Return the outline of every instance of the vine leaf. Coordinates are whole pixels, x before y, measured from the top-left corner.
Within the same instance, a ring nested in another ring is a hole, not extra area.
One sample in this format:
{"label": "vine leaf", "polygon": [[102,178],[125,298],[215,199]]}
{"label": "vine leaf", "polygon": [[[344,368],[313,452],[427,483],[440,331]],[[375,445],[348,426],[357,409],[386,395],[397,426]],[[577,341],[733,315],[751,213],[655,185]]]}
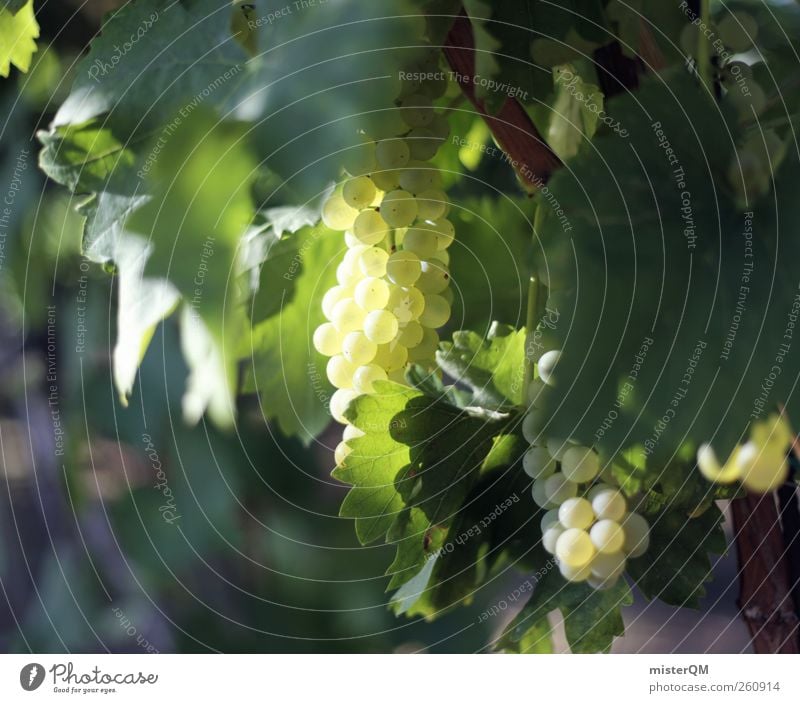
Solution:
{"label": "vine leaf", "polygon": [[0,76],[9,77],[12,64],[22,71],[27,72],[31,64],[33,54],[37,51],[36,40],[39,36],[39,27],[35,18],[33,0],[22,2],[18,0],[14,0],[0,8]]}

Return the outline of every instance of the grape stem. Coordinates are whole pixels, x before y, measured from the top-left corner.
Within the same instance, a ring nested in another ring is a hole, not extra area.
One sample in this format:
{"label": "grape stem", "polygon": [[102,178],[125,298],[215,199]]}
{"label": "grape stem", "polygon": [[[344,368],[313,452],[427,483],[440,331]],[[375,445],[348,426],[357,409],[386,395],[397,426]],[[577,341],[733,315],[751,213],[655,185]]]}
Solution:
{"label": "grape stem", "polygon": [[[538,277],[532,273],[529,280],[526,320],[526,335],[530,335],[537,325],[542,315],[542,305],[544,301],[544,287]],[[527,390],[533,378],[534,361],[532,353],[529,349],[528,339],[526,339],[524,361],[523,406],[526,402]],[[534,216],[533,231],[533,238],[535,244],[538,240],[539,232],[543,222],[545,211],[540,201],[537,205]]]}

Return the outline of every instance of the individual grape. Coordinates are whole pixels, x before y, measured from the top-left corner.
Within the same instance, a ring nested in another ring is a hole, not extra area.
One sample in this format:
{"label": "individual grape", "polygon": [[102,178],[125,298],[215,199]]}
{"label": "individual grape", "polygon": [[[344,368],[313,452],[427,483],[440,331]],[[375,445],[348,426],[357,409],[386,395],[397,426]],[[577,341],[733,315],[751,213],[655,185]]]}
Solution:
{"label": "individual grape", "polygon": [[334,453],[334,457],[336,465],[339,466],[344,462],[346,458],[352,451],[344,441],[342,441],[336,446]]}
{"label": "individual grape", "polygon": [[411,320],[400,330],[397,341],[402,345],[406,347],[415,347],[422,341],[424,334],[423,328],[417,321]]}
{"label": "individual grape", "polygon": [[544,447],[531,446],[523,456],[523,468],[526,474],[533,478],[547,478],[556,472],[556,463]]}
{"label": "individual grape", "polygon": [[605,491],[613,491],[617,490],[613,485],[606,483],[599,483],[591,488],[588,492],[586,497],[591,503],[596,496]]}
{"label": "individual grape", "polygon": [[568,441],[556,438],[549,438],[546,443],[547,449],[554,458],[559,461],[563,460],[566,451],[572,446]]}
{"label": "individual grape", "polygon": [[358,260],[358,265],[361,272],[364,276],[373,277],[383,277],[386,273],[386,268],[389,256],[388,252],[383,249],[376,247],[368,247],[360,256]]}
{"label": "individual grape", "polygon": [[373,382],[387,379],[387,375],[385,370],[377,365],[372,364],[358,367],[355,371],[353,378],[353,385],[356,390],[362,393],[374,393]]}
{"label": "individual grape", "polygon": [[359,212],[350,207],[340,195],[334,194],[326,200],[323,206],[321,216],[324,224],[330,229],[342,231],[351,227]]}
{"label": "individual grape", "polygon": [[377,344],[386,344],[395,338],[399,329],[398,319],[395,315],[386,310],[375,310],[368,313],[363,321],[363,328],[366,335],[369,339]]}
{"label": "individual grape", "polygon": [[590,537],[597,551],[606,554],[618,552],[622,550],[625,540],[624,533],[619,524],[613,520],[603,519],[595,523],[591,528],[590,533]]}
{"label": "individual grape", "polygon": [[561,461],[561,469],[565,476],[576,483],[585,483],[594,479],[598,474],[600,470],[599,456],[588,447],[574,446],[566,450]]}
{"label": "individual grape", "polygon": [[561,505],[564,501],[577,495],[577,484],[568,480],[560,473],[556,473],[545,479],[545,491],[548,501],[556,505]]}
{"label": "individual grape", "polygon": [[410,150],[405,140],[401,138],[384,139],[377,144],[376,153],[376,159],[378,166],[382,169],[397,169],[405,167],[408,163],[410,159]]}
{"label": "individual grape", "polygon": [[420,226],[415,226],[407,230],[403,239],[403,250],[412,251],[421,259],[429,259],[433,257],[437,250],[437,234],[428,227]]}
{"label": "individual grape", "polygon": [[323,296],[321,305],[323,313],[328,320],[333,320],[333,310],[335,306],[339,301],[352,296],[352,288],[346,286],[338,285],[328,290]]}
{"label": "individual grape", "polygon": [[555,554],[556,545],[559,537],[560,537],[566,529],[558,523],[557,523],[550,526],[542,532],[542,545],[545,550],[546,551],[551,554]]}
{"label": "individual grape", "polygon": [[602,491],[597,494],[592,501],[592,507],[598,520],[602,520],[606,519],[620,522],[625,515],[627,508],[625,499],[620,492],[612,489],[613,490]]}
{"label": "individual grape", "polygon": [[388,373],[399,371],[404,367],[408,359],[408,349],[402,343],[386,343],[388,344],[379,345],[375,356],[374,363],[382,368]]}
{"label": "individual grape", "polygon": [[328,356],[333,356],[339,353],[342,349],[343,339],[341,334],[332,323],[328,322],[323,324],[316,328],[313,337],[313,343],[316,350],[321,354]]}
{"label": "individual grape", "polygon": [[377,244],[383,240],[390,229],[377,211],[370,209],[360,211],[353,224],[352,229],[353,233],[362,244],[371,245]]}
{"label": "individual grape", "polygon": [[366,313],[356,302],[353,298],[346,298],[339,301],[334,307],[332,313],[332,322],[340,333],[344,334],[361,329],[364,323]]}
{"label": "individual grape", "polygon": [[439,336],[436,331],[429,328],[424,328],[423,337],[422,341],[415,347],[409,350],[409,361],[416,362],[428,361],[433,359],[438,348],[439,342]]}
{"label": "individual grape", "polygon": [[426,191],[437,189],[441,187],[441,177],[439,171],[433,165],[423,162],[409,161],[408,165],[400,171],[399,179],[400,185],[403,189],[416,195]]}
{"label": "individual grape", "polygon": [[385,194],[380,206],[380,214],[384,221],[392,227],[398,228],[407,227],[413,223],[417,216],[418,210],[416,200],[410,193],[403,190],[395,190]]}
{"label": "individual grape", "polygon": [[450,126],[449,121],[444,114],[435,114],[428,127],[434,135],[443,141],[446,140],[450,133]]}
{"label": "individual grape", "polygon": [[400,172],[396,170],[388,169],[375,171],[369,175],[377,188],[382,191],[387,192],[391,191],[399,187],[400,181]]}
{"label": "individual grape", "polygon": [[622,574],[626,565],[626,558],[623,552],[617,551],[610,553],[600,553],[596,554],[591,563],[591,567],[592,575],[602,582],[614,580],[618,579]]}
{"label": "individual grape", "polygon": [[351,287],[355,285],[360,278],[359,272],[357,270],[350,262],[343,260],[338,266],[336,272],[337,281],[341,286]]}
{"label": "individual grape", "polygon": [[535,503],[542,508],[548,509],[552,506],[546,494],[545,484],[545,480],[539,479],[533,481],[532,488],[532,496]]}
{"label": "individual grape", "polygon": [[450,306],[442,296],[436,295],[426,295],[424,298],[424,309],[419,318],[421,324],[428,327],[435,328],[441,327],[449,320],[451,312]]}
{"label": "individual grape", "polygon": [[371,205],[376,196],[377,190],[372,180],[364,175],[351,179],[344,184],[342,194],[343,198],[347,204],[356,209],[360,210]]}
{"label": "individual grape", "polygon": [[540,521],[540,530],[543,532],[552,527],[560,524],[559,519],[559,509],[551,509],[544,514]]}
{"label": "individual grape", "polygon": [[719,22],[718,29],[719,36],[723,43],[735,52],[742,52],[746,51],[752,47],[758,33],[758,25],[756,21],[749,13],[743,12],[736,12],[725,17]]}
{"label": "individual grape", "polygon": [[385,307],[389,301],[390,295],[390,291],[389,284],[381,278],[370,277],[362,279],[356,286],[354,296],[357,303],[360,307],[367,311],[379,310]]}
{"label": "individual grape", "polygon": [[387,276],[393,283],[403,286],[411,286],[419,279],[422,269],[419,257],[415,253],[408,251],[399,251],[390,255],[387,262]]}
{"label": "individual grape", "polygon": [[536,407],[542,397],[542,393],[546,385],[538,378],[534,378],[529,385],[527,397],[530,405]]}
{"label": "individual grape", "polygon": [[330,409],[332,417],[341,424],[348,424],[344,415],[349,405],[359,394],[355,391],[351,389],[339,389],[331,395],[330,405]]}
{"label": "individual grape", "polygon": [[448,288],[450,281],[450,275],[447,267],[435,260],[421,262],[421,274],[419,279],[416,283],[416,287],[424,294],[441,294]]}
{"label": "individual grape", "polygon": [[583,498],[576,497],[565,500],[560,506],[558,510],[558,517],[561,524],[566,528],[575,528],[587,531],[594,521],[594,515],[590,501]]}
{"label": "individual grape", "polygon": [[418,214],[418,218],[421,220],[435,221],[445,216],[448,203],[447,197],[443,191],[432,189],[428,189],[417,194]]}
{"label": "individual grape", "polygon": [[[388,310],[395,315],[400,323],[405,324],[416,319],[420,318],[424,311],[426,300],[422,293],[417,289],[413,287],[407,287],[393,286],[389,300],[386,306]],[[433,325],[426,325],[432,328]]]}
{"label": "individual grape", "polygon": [[352,364],[356,366],[364,365],[369,363],[374,359],[377,352],[377,345],[366,337],[362,330],[351,332],[345,336],[341,345],[342,355]]}
{"label": "individual grape", "polygon": [[[406,132],[407,128],[400,110],[395,108],[390,108],[372,112],[362,115],[361,119],[364,125],[364,132],[376,141],[392,138],[396,135]],[[376,158],[377,156],[377,147],[379,143],[376,147]]]}
{"label": "individual grape", "polygon": [[543,354],[540,358],[537,365],[538,373],[543,382],[549,386],[556,386],[556,379],[554,375],[555,369],[562,353],[557,350],[551,350]]}
{"label": "individual grape", "polygon": [[335,355],[328,360],[326,371],[329,380],[334,387],[339,388],[353,388],[353,377],[356,367],[342,355]]}
{"label": "individual grape", "polygon": [[434,112],[432,108],[432,102],[430,98],[424,95],[418,93],[413,95],[405,97],[400,101],[401,116],[405,123],[413,128],[421,127],[425,127],[431,124],[434,118]]}
{"label": "individual grape", "polygon": [[541,439],[542,425],[542,421],[541,416],[537,413],[529,412],[523,417],[522,428],[521,427],[523,436],[529,443],[534,444],[538,443]]}
{"label": "individual grape", "polygon": [[569,528],[557,539],[555,556],[565,565],[577,569],[589,565],[596,552],[595,548],[587,532],[576,528]]}
{"label": "individual grape", "polygon": [[646,519],[637,513],[633,512],[626,516],[621,525],[624,535],[624,544],[623,549],[627,553],[629,558],[635,558],[644,554],[649,547],[650,541],[650,528]]}
{"label": "individual grape", "polygon": [[434,157],[441,143],[432,131],[424,127],[419,127],[411,130],[407,136],[407,141],[409,146],[411,159],[419,161],[428,161]]}
{"label": "individual grape", "polygon": [[375,156],[376,146],[373,141],[366,141],[347,150],[344,155],[344,167],[348,174],[352,176],[362,176],[367,174],[375,168],[376,164]]}
{"label": "individual grape", "polygon": [[433,223],[433,228],[437,235],[437,250],[441,251],[450,247],[454,240],[455,236],[455,229],[452,223],[447,218],[442,218]]}
{"label": "individual grape", "polygon": [[354,425],[348,424],[343,431],[343,441],[349,441],[358,437],[362,437],[366,434]]}
{"label": "individual grape", "polygon": [[370,248],[369,246],[359,243],[354,246],[348,248],[340,264],[345,266],[349,272],[350,276],[360,278],[359,263],[359,259],[362,254]]}
{"label": "individual grape", "polygon": [[754,113],[758,115],[762,113],[766,106],[766,95],[760,85],[752,79],[748,83],[749,90],[745,92],[736,88],[729,90],[725,98],[728,101],[733,104],[740,116],[747,119],[752,118]]}
{"label": "individual grape", "polygon": [[584,582],[591,578],[590,564],[575,568],[563,562],[559,564],[559,570],[562,576],[567,580],[574,583]]}
{"label": "individual grape", "polygon": [[445,266],[449,266],[450,260],[450,256],[448,250],[438,250],[432,258],[437,260],[444,264]]}

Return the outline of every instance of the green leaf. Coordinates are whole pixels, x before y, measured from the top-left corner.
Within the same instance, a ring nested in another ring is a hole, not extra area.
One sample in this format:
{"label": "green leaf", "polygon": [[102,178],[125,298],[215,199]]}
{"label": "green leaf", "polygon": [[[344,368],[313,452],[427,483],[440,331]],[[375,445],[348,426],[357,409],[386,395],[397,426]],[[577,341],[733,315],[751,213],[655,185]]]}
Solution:
{"label": "green leaf", "polygon": [[27,72],[31,64],[33,54],[38,50],[35,40],[39,37],[39,27],[35,18],[33,0],[23,1],[17,0],[7,6],[0,7],[0,76],[9,77],[12,64],[22,71]]}
{"label": "green leaf", "polygon": [[513,639],[508,632],[497,641],[496,649],[506,653],[531,654],[550,654],[554,652],[551,628],[547,619],[542,619],[531,624],[517,640]]}
{"label": "green leaf", "polygon": [[522,404],[524,369],[524,359],[526,334],[524,329],[519,331],[507,326],[494,324],[485,340],[473,332],[465,330],[454,333],[452,344],[444,342],[436,355],[439,366],[450,376],[458,382],[466,384],[474,392],[471,404],[489,408],[497,408]]}
{"label": "green leaf", "polygon": [[265,416],[274,420],[285,435],[299,437],[306,445],[330,423],[328,403],[334,390],[328,381],[325,370],[327,360],[315,350],[311,341],[314,330],[325,321],[321,307],[322,295],[336,284],[335,264],[340,259],[344,245],[340,234],[319,225],[315,228],[305,228],[272,246],[260,274],[261,282],[252,311],[254,324],[251,334],[243,336],[239,351],[241,358],[248,358],[244,388],[246,392],[256,392],[262,397]]}
{"label": "green leaf", "polygon": [[669,604],[684,607],[698,607],[700,600],[705,593],[704,583],[711,578],[712,565],[707,553],[723,554],[727,547],[722,528],[723,516],[717,505],[713,505],[700,516],[689,519],[684,511],[669,508],[645,513],[650,525],[650,547],[644,555],[628,562],[627,572],[648,598],[657,598]]}
{"label": "green leaf", "polygon": [[28,0],[0,0],[0,9],[5,9],[9,10],[12,14],[16,14],[17,12],[28,4]]}
{"label": "green leaf", "polygon": [[603,109],[603,96],[597,85],[586,84],[572,65],[555,67],[555,84],[556,96],[552,109],[547,135],[547,143],[560,159],[565,160],[574,157],[581,147],[587,144],[593,136],[597,127],[598,115]]}
{"label": "green leaf", "polygon": [[549,612],[558,609],[563,615],[567,640],[573,653],[605,652],[610,650],[614,637],[624,634],[624,625],[621,614],[621,607],[632,604],[633,598],[625,579],[620,579],[614,587],[606,590],[596,590],[584,583],[569,583],[562,578],[554,562],[550,562],[550,568],[539,578],[531,577],[535,584],[530,600],[509,626],[507,632],[514,643],[531,637],[531,628],[542,628],[544,620]]}

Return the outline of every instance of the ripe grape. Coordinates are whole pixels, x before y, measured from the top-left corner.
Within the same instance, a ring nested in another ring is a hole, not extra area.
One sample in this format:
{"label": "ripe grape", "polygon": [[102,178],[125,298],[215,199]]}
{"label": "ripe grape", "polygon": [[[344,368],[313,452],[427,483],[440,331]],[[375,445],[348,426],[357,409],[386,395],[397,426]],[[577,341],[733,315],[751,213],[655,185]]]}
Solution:
{"label": "ripe grape", "polygon": [[336,303],[332,312],[332,321],[336,328],[340,333],[345,334],[360,329],[364,323],[366,313],[356,302],[353,298],[345,298]]}
{"label": "ripe grape", "polygon": [[433,328],[439,327],[443,325],[449,320],[451,312],[450,304],[440,295],[426,295],[424,298],[424,309],[419,318],[422,325]]}
{"label": "ripe grape", "polygon": [[[583,530],[587,530],[592,524],[595,518],[590,501],[583,498],[576,497],[565,500],[560,506],[558,510],[558,518],[561,524],[566,528],[575,528]],[[596,526],[591,528],[593,532]]]}
{"label": "ripe grape", "polygon": [[331,229],[336,230],[345,230],[352,226],[355,219],[358,214],[358,211],[350,207],[340,195],[335,194],[326,200],[323,206],[321,215],[324,224]]}
{"label": "ripe grape", "polygon": [[380,243],[385,237],[389,230],[388,226],[377,211],[370,209],[366,209],[361,211],[354,220],[352,227],[352,231],[356,238],[362,243],[368,245],[374,245]]}
{"label": "ripe grape", "polygon": [[377,344],[384,344],[389,342],[394,339],[399,329],[398,319],[395,315],[386,310],[373,310],[367,314],[363,321],[363,328],[366,335],[369,339]]}
{"label": "ripe grape", "polygon": [[366,337],[362,330],[351,332],[344,337],[341,345],[342,353],[350,363],[359,366],[370,363],[374,359],[377,352],[377,345]]}
{"label": "ripe grape", "polygon": [[576,496],[577,492],[578,486],[564,477],[562,473],[556,473],[545,479],[545,493],[549,502],[554,504],[559,505],[568,499]]}
{"label": "ripe grape", "polygon": [[556,472],[556,463],[546,449],[542,447],[531,446],[523,456],[523,468],[526,474],[535,479],[540,478],[546,478]]}
{"label": "ripe grape", "polygon": [[624,535],[624,544],[623,548],[630,558],[635,558],[644,554],[649,547],[650,541],[650,530],[649,525],[646,519],[637,513],[633,512],[626,516],[621,525]]}
{"label": "ripe grape", "polygon": [[383,249],[375,247],[370,247],[363,251],[358,259],[358,265],[361,272],[364,276],[382,278],[386,273],[389,254]]}
{"label": "ripe grape", "polygon": [[359,394],[355,391],[351,389],[340,389],[333,393],[330,402],[330,409],[332,417],[341,424],[348,424],[344,415],[350,404]]}
{"label": "ripe grape", "polygon": [[538,373],[543,382],[549,386],[556,386],[556,380],[554,375],[556,366],[561,356],[561,352],[557,350],[551,350],[543,354],[540,358],[537,365]]}
{"label": "ripe grape", "polygon": [[367,311],[379,310],[385,307],[389,301],[390,295],[390,288],[388,283],[381,278],[368,277],[361,280],[355,287],[354,298],[358,305],[363,309]]}
{"label": "ripe grape", "polygon": [[606,519],[601,519],[592,526],[590,532],[590,537],[597,551],[606,554],[618,552],[622,550],[625,539],[623,531],[618,523],[612,520]]}
{"label": "ripe grape", "polygon": [[404,250],[414,252],[421,259],[427,259],[432,258],[438,249],[436,233],[426,226],[418,226],[407,229],[403,239],[403,246]]}
{"label": "ripe grape", "polygon": [[410,150],[405,140],[401,138],[393,138],[381,141],[377,144],[376,151],[376,159],[378,166],[382,169],[397,169],[402,168],[407,165],[410,159]]}
{"label": "ripe grape", "polygon": [[592,507],[598,520],[609,519],[607,520],[621,521],[625,515],[627,508],[625,499],[620,492],[613,489],[599,492],[592,500]]}
{"label": "ripe grape", "polygon": [[387,374],[385,370],[378,365],[372,364],[358,367],[354,372],[352,380],[354,388],[361,393],[370,393],[374,392],[373,383],[376,381],[387,380]]}
{"label": "ripe grape", "polygon": [[422,269],[419,257],[415,253],[408,251],[399,251],[390,255],[387,262],[387,276],[393,283],[403,286],[410,286],[414,284],[421,275]]}
{"label": "ripe grape", "polygon": [[569,528],[564,531],[557,541],[555,553],[560,562],[569,567],[579,569],[585,566],[589,565],[596,552],[595,548],[587,532],[583,530],[574,528]]}
{"label": "ripe grape", "polygon": [[353,208],[360,210],[369,206],[373,201],[376,195],[377,190],[372,180],[364,175],[351,179],[344,184],[342,194],[344,201]]}
{"label": "ripe grape", "polygon": [[433,189],[428,189],[417,194],[418,216],[421,220],[433,221],[445,216],[448,204],[447,197],[442,191]]}
{"label": "ripe grape", "polygon": [[313,337],[313,342],[314,346],[319,353],[328,356],[333,356],[341,352],[343,343],[343,339],[341,334],[332,323],[324,323],[315,330]]}
{"label": "ripe grape", "polygon": [[392,227],[398,228],[407,227],[413,223],[417,216],[418,210],[416,199],[410,193],[403,190],[394,190],[385,194],[380,205],[380,214],[384,221]]}
{"label": "ripe grape", "polygon": [[562,471],[567,478],[577,483],[584,483],[592,480],[597,476],[600,471],[600,463],[597,454],[587,447],[577,446],[573,446],[566,450],[561,461],[562,465]]}

